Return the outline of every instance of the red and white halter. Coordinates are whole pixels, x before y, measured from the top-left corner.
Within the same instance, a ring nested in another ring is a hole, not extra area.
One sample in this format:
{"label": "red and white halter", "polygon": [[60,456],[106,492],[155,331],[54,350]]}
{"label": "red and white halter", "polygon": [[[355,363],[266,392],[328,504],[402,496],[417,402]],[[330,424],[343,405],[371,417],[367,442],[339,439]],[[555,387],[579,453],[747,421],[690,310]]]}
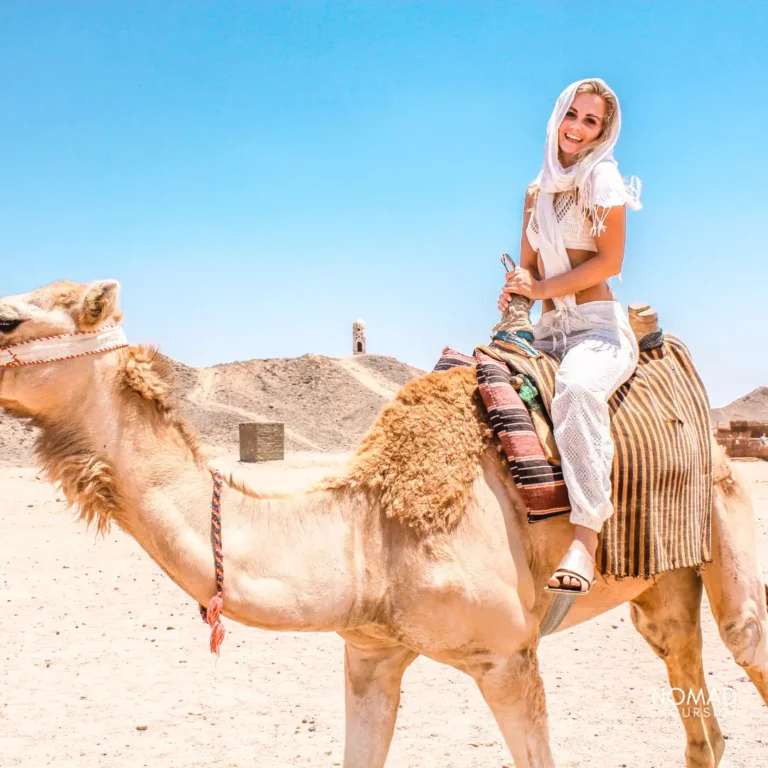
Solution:
{"label": "red and white halter", "polygon": [[[29,340],[0,348],[0,368],[14,368],[67,360],[114,351],[129,346],[126,335],[120,326],[110,326],[94,331],[59,335]],[[211,470],[214,486],[212,505],[211,541],[213,550],[216,576],[216,593],[207,606],[200,605],[201,617],[211,626],[210,650],[218,656],[225,632],[220,618],[223,605],[223,555],[221,533],[220,499],[224,478],[217,470]]]}
{"label": "red and white halter", "polygon": [[0,348],[0,368],[11,368],[65,360],[112,351],[129,346],[125,333],[120,326],[111,326],[95,331],[58,335],[25,341]]}

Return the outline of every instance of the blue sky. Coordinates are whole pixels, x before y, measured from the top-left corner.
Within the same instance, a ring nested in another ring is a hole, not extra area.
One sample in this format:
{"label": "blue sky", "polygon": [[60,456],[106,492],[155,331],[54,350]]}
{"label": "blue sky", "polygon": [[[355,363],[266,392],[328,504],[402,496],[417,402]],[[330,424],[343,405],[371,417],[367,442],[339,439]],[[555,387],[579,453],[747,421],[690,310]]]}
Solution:
{"label": "blue sky", "polygon": [[644,210],[630,214],[623,281],[616,289],[622,302],[648,301],[658,309],[662,325],[689,343],[715,406],[768,382],[765,348],[767,143],[760,138],[768,124],[768,9],[763,2],[588,3],[446,2],[43,2],[0,0],[0,295],[25,291],[56,279],[91,280],[109,276],[121,280],[127,329],[132,340],[158,342],[166,353],[195,366],[258,357],[349,354],[353,319],[367,321],[369,349],[429,369],[446,343],[466,351],[485,340],[498,315],[495,304],[503,278],[498,254],[518,251],[523,191],[540,167],[546,121],[559,92],[574,79],[600,75],[612,85],[622,100],[624,128],[616,153],[622,172],[642,178]]}

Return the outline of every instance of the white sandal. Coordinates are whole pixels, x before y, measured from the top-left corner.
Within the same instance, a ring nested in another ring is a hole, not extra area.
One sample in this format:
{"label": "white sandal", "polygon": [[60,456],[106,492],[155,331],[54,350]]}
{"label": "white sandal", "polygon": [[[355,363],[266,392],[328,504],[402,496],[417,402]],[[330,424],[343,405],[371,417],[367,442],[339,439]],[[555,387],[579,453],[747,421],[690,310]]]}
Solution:
{"label": "white sandal", "polygon": [[[577,549],[571,549],[566,553],[552,577],[560,581],[560,587],[545,586],[545,591],[562,594],[568,594],[578,596],[588,594],[597,580],[594,576],[591,580],[586,574],[590,573],[594,574],[594,563],[585,553]],[[566,586],[561,582],[564,576],[576,577],[580,582],[580,586]],[[586,589],[582,589],[585,584],[588,585]]]}

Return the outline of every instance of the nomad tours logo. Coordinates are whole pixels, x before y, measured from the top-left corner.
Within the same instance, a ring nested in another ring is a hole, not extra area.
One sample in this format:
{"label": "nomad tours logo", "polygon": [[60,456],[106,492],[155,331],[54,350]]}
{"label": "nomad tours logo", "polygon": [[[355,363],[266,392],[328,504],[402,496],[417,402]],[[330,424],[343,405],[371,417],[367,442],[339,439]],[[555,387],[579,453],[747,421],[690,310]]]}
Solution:
{"label": "nomad tours logo", "polygon": [[652,702],[655,709],[677,713],[684,717],[712,717],[716,712],[735,711],[737,707],[737,693],[734,688],[727,686],[723,688],[707,691],[700,689],[664,688],[654,689],[652,693]]}

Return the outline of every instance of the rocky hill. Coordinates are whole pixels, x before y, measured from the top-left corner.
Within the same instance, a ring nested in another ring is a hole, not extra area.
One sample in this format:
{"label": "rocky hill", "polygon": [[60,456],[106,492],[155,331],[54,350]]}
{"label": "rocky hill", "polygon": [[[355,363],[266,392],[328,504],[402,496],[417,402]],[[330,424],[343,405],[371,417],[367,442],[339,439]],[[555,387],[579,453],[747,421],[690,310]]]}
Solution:
{"label": "rocky hill", "polygon": [[730,420],[748,420],[768,422],[768,387],[759,387],[746,395],[721,408],[714,408],[711,413],[713,426],[720,426],[727,427]]}
{"label": "rocky hill", "polygon": [[[352,448],[373,421],[383,405],[392,398],[403,383],[424,372],[392,358],[374,355],[334,358],[317,355],[305,355],[299,358],[256,360],[229,363],[206,368],[195,368],[173,361],[178,396],[184,417],[197,428],[204,443],[231,452],[238,451],[238,424],[244,421],[279,421],[285,424],[286,450],[344,451]],[[0,463],[31,464],[35,430],[30,425],[0,414]]]}

